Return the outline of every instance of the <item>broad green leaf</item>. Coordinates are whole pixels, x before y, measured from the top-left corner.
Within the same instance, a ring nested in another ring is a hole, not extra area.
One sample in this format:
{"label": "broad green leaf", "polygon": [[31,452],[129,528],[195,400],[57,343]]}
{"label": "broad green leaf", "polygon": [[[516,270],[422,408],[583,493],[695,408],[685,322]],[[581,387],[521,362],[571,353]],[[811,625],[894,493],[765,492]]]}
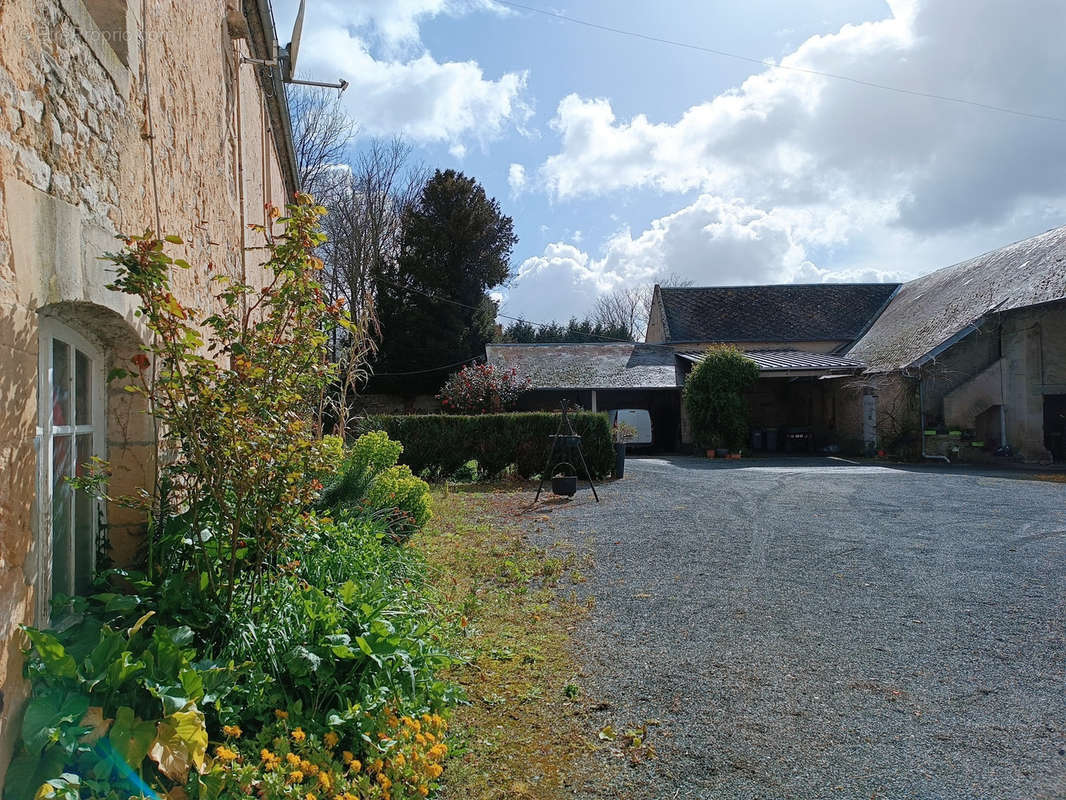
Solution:
{"label": "broad green leaf", "polygon": [[33,697],[28,705],[23,719],[22,732],[24,744],[29,752],[35,755],[39,753],[50,743],[58,739],[60,728],[65,725],[73,725],[83,718],[89,706],[89,700],[87,696],[58,689],[50,689]]}
{"label": "broad green leaf", "polygon": [[117,709],[115,720],[110,730],[109,739],[114,748],[130,768],[137,770],[147,754],[155,737],[156,727],[150,722],[146,722],[135,716],[131,708],[124,706]]}
{"label": "broad green leaf", "polygon": [[166,235],[164,238],[165,241],[172,244],[179,245],[183,244],[183,240],[179,236],[171,234],[172,235]]}
{"label": "broad green leaf", "polygon": [[354,582],[349,580],[340,586],[338,593],[342,603],[349,607],[359,595],[359,586]]}
{"label": "broad green leaf", "polygon": [[131,652],[123,651],[119,658],[111,662],[107,671],[107,686],[114,691],[120,689],[127,680],[142,672],[145,668],[144,662],[134,658]]}
{"label": "broad green leaf", "polygon": [[77,674],[77,666],[74,658],[67,653],[65,648],[56,637],[46,632],[25,626],[24,630],[31,641],[41,660],[50,675],[54,677],[74,679]]}
{"label": "broad green leaf", "polygon": [[33,800],[35,794],[42,784],[62,774],[65,760],[64,755],[58,748],[50,748],[40,755],[23,752],[12,761],[6,773],[4,796],[6,800]]}

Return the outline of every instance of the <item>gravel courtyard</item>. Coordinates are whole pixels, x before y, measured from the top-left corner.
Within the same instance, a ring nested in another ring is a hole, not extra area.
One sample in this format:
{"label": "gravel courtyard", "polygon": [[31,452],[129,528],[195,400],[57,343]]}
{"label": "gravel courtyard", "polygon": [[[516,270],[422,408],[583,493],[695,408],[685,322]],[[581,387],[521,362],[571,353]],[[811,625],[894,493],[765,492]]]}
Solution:
{"label": "gravel courtyard", "polygon": [[659,758],[623,768],[613,785],[585,789],[582,797],[661,798],[1066,798],[1066,485],[942,467],[897,469],[830,459],[723,462],[671,457],[628,460],[626,479],[602,487],[599,506],[584,489],[573,502],[555,507],[537,537],[591,552],[597,565],[580,591],[595,598],[595,608],[580,635],[585,690],[601,707],[602,720],[620,731],[652,720],[648,731]]}

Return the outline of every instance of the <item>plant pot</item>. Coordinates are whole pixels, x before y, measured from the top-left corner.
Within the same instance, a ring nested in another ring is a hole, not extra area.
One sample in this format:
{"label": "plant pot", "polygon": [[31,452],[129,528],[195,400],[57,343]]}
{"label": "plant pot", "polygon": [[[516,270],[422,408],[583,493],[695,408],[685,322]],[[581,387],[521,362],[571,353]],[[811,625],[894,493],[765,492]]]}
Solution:
{"label": "plant pot", "polygon": [[715,453],[717,458],[728,458],[729,454],[729,450],[726,448],[716,448]]}
{"label": "plant pot", "polygon": [[716,452],[714,449],[707,449],[706,452],[706,457],[711,459],[715,458]]}
{"label": "plant pot", "polygon": [[728,455],[728,459],[733,460],[737,460],[741,459],[741,454],[739,453],[731,453]]}
{"label": "plant pot", "polygon": [[619,479],[623,478],[625,469],[626,446],[625,443],[615,443],[615,455],[614,476]]}
{"label": "plant pot", "polygon": [[569,467],[567,474],[561,475],[553,475],[551,481],[552,493],[556,495],[569,496],[576,494],[577,488],[577,483],[576,468],[568,462],[561,462],[553,468],[553,473],[560,470],[563,467]]}

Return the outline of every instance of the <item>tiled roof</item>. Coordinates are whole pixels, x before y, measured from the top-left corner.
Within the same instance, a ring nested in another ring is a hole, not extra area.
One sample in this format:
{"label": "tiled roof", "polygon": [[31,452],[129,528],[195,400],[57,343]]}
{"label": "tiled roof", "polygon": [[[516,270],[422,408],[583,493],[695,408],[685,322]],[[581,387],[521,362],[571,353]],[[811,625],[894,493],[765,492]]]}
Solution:
{"label": "tiled roof", "polygon": [[515,368],[520,375],[530,378],[534,389],[632,389],[676,388],[679,384],[676,358],[672,351],[661,346],[625,343],[604,343],[600,344],[490,344],[486,346],[487,363],[507,368]]}
{"label": "tiled roof", "polygon": [[[794,350],[750,350],[743,354],[755,361],[762,373],[801,371],[842,372],[856,372],[862,370],[864,363],[856,359],[827,354]],[[705,355],[701,352],[685,352],[677,355],[694,362],[699,362]]]}
{"label": "tiled roof", "polygon": [[802,341],[850,341],[859,337],[888,301],[899,284],[832,284],[782,285],[692,288],[661,288],[660,292],[666,325],[667,342],[779,342]]}
{"label": "tiled roof", "polygon": [[866,361],[871,371],[890,371],[914,364],[988,314],[1066,298],[1066,225],[1039,235],[940,270],[905,284],[866,334],[851,349],[847,355]]}

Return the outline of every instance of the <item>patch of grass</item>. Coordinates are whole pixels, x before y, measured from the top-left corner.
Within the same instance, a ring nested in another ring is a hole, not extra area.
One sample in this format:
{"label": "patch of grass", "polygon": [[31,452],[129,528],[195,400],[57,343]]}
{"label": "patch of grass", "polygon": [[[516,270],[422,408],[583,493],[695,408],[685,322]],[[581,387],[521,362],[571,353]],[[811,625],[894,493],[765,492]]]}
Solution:
{"label": "patch of grass", "polygon": [[440,796],[446,800],[486,800],[498,798],[572,798],[575,787],[590,782],[599,783],[603,762],[592,757],[597,745],[590,741],[580,670],[572,658],[571,633],[587,611],[574,595],[563,596],[554,588],[576,566],[574,557],[550,555],[526,541],[516,521],[517,509],[527,496],[514,491],[465,488],[462,492],[435,491],[433,521],[412,540],[436,572],[436,583],[450,612],[462,617],[464,636],[450,647],[461,654],[463,663],[444,676],[464,686],[470,703],[457,709],[451,729],[457,739],[443,777]]}

